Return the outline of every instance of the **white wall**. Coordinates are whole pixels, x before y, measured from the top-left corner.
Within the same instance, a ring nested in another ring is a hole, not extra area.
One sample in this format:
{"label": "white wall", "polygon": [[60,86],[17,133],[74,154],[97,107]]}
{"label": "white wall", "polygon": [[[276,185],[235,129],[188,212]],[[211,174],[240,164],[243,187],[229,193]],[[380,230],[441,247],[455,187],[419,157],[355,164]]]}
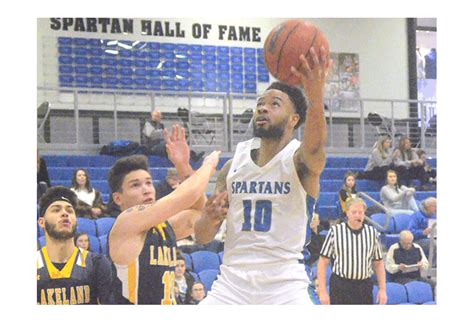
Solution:
{"label": "white wall", "polygon": [[[330,43],[331,51],[339,52],[358,53],[360,62],[360,93],[362,98],[395,99],[408,99],[408,69],[406,19],[398,18],[322,18],[318,19],[306,19],[316,23],[326,34]],[[266,36],[274,26],[287,19],[247,19],[189,18],[177,19],[156,18],[157,21],[169,21],[172,25],[178,21],[186,34],[186,38],[146,36],[140,34],[140,19],[134,19],[134,34],[127,35],[65,31],[55,31],[50,29],[50,19],[38,19],[38,54],[38,86],[52,86],[51,82],[57,82],[57,65],[55,54],[50,45],[57,36],[136,40],[166,42],[223,45],[229,46],[262,47]],[[217,25],[261,27],[261,43],[251,42],[227,41],[218,39]],[[195,39],[191,37],[191,26],[196,23],[212,24],[212,29],[209,35],[209,39]],[[371,110],[388,115],[389,111],[386,107],[366,105],[365,115]],[[395,116],[403,117],[407,115],[405,109],[397,109]]]}

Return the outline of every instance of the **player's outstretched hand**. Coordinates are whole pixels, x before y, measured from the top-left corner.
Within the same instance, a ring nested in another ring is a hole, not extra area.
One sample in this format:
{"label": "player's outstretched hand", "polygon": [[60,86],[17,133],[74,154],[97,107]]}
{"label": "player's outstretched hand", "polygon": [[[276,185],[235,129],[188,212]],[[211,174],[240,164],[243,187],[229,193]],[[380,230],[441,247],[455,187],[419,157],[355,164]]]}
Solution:
{"label": "player's outstretched hand", "polygon": [[214,169],[216,168],[219,161],[219,156],[220,158],[221,151],[213,151],[210,155],[206,156],[204,160],[202,165],[206,165],[209,164],[213,166],[213,170]]}
{"label": "player's outstretched hand", "polygon": [[320,55],[318,56],[314,48],[310,47],[310,62],[304,55],[300,55],[300,66],[297,70],[293,65],[291,68],[292,73],[300,80],[303,85],[308,98],[311,100],[321,99],[324,92],[325,83],[332,65],[332,61],[327,50],[323,47],[320,48]]}
{"label": "player's outstretched hand", "polygon": [[215,222],[221,223],[225,218],[227,214],[228,210],[228,195],[226,191],[215,194],[209,198],[203,211],[203,215],[207,217],[212,221],[217,221]]}
{"label": "player's outstretched hand", "polygon": [[169,132],[165,128],[163,133],[166,144],[166,147],[169,160],[177,167],[189,164],[190,154],[190,150],[186,140],[185,129],[181,126],[175,123],[172,127],[172,132],[170,136]]}

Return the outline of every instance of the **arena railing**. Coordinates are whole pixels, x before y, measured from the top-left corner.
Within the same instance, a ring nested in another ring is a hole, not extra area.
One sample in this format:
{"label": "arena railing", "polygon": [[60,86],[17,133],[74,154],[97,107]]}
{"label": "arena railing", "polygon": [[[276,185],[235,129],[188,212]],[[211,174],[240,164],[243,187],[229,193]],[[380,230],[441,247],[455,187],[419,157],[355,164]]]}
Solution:
{"label": "arena railing", "polygon": [[[178,122],[185,124],[190,137],[190,145],[197,150],[208,150],[218,149],[231,154],[238,142],[252,137],[251,119],[257,96],[253,94],[236,94],[189,92],[151,91],[143,90],[37,87],[37,107],[45,102],[49,102],[50,110],[46,116],[38,110],[38,147],[42,153],[87,154],[98,153],[101,147],[116,139],[123,139],[142,142],[141,129],[154,107],[159,107],[163,114],[163,122],[167,128],[172,124]],[[398,145],[398,139],[402,136],[409,136],[416,147],[424,149],[431,156],[436,153],[436,101],[404,100],[364,98],[328,98],[325,102],[328,127],[327,152],[331,154],[343,154],[365,156],[371,151],[380,135],[390,135],[394,140],[394,145]],[[304,125],[296,131],[296,138],[302,139]]]}

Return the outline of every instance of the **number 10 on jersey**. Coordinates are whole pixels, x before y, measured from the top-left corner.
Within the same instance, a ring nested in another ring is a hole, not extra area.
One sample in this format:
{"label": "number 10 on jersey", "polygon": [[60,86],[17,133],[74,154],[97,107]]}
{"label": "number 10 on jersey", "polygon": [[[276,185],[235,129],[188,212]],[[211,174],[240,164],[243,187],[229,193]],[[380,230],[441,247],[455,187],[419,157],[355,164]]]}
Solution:
{"label": "number 10 on jersey", "polygon": [[[253,231],[265,232],[269,231],[271,226],[272,210],[272,202],[269,200],[257,200],[253,206],[252,200],[243,200],[244,222],[242,225],[242,231]],[[252,217],[254,220],[252,229]]]}

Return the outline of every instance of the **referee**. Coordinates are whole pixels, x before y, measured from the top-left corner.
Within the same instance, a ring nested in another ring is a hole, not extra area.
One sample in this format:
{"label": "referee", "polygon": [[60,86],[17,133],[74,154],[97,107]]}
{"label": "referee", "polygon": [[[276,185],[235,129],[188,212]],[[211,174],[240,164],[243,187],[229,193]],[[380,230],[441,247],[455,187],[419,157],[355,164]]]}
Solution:
{"label": "referee", "polygon": [[[331,227],[322,248],[318,265],[318,291],[321,304],[373,304],[372,294],[373,284],[371,278],[373,264],[379,287],[377,302],[385,305],[387,301],[385,273],[378,233],[374,227],[364,224],[365,211],[367,207],[364,201],[360,198],[347,199],[347,221]],[[331,259],[333,260],[333,272],[330,279],[330,296],[328,295],[326,283],[326,271]]]}

